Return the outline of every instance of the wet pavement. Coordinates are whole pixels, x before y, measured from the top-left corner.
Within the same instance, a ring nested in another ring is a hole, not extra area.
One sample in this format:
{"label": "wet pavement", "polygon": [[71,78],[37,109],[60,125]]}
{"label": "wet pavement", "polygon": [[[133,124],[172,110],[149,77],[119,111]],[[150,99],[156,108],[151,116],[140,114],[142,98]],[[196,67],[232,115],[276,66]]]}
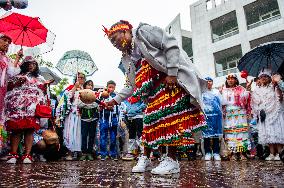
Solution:
{"label": "wet pavement", "polygon": [[[32,164],[22,164],[12,165],[0,162],[0,187],[79,187],[243,187],[284,187],[284,163],[272,161],[271,162],[261,161],[224,161],[220,162],[190,161],[185,160],[181,161],[181,173],[173,176],[154,176],[149,173],[135,174],[131,173],[131,168],[134,164],[134,161],[130,162],[120,161],[114,161],[108,160],[103,162],[98,160],[92,161],[52,162],[44,163],[40,162],[36,162]],[[156,165],[158,162],[154,162]]]}

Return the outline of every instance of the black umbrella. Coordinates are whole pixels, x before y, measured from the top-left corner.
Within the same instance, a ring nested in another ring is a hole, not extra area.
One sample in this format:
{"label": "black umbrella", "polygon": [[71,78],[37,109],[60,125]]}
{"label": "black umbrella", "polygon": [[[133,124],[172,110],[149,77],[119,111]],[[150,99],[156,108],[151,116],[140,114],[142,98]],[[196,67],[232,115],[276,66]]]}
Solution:
{"label": "black umbrella", "polygon": [[239,61],[238,65],[238,69],[241,71],[247,71],[249,75],[256,77],[258,76],[259,72],[263,70],[264,68],[271,69],[273,73],[278,72],[280,68],[284,61],[284,41],[276,41],[274,42],[266,43],[259,46],[246,53]]}
{"label": "black umbrella", "polygon": [[44,77],[45,80],[49,80],[54,79],[54,82],[50,84],[54,85],[58,84],[61,80],[61,78],[53,71],[49,68],[47,67],[40,67],[40,75]]}

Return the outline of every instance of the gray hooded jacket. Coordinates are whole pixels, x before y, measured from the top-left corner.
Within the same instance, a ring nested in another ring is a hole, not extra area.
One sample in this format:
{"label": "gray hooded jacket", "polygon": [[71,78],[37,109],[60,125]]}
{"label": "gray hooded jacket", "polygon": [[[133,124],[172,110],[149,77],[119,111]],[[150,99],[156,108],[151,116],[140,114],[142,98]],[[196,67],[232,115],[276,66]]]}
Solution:
{"label": "gray hooded jacket", "polygon": [[[204,109],[201,94],[207,90],[207,82],[201,78],[201,76],[199,72],[191,62],[187,55],[183,50],[179,48],[177,41],[174,37],[170,35],[160,28],[141,23],[138,28],[132,31],[133,35],[134,44],[134,48],[139,51],[143,58],[147,60],[151,66],[160,71],[170,76],[177,76],[178,84],[182,87],[190,94],[192,99],[191,103],[202,110]],[[121,62],[126,75],[126,80],[125,87],[118,93],[114,99],[117,103],[121,103],[125,99],[131,96],[135,87],[135,67],[133,61],[137,60],[131,55],[122,57]]]}

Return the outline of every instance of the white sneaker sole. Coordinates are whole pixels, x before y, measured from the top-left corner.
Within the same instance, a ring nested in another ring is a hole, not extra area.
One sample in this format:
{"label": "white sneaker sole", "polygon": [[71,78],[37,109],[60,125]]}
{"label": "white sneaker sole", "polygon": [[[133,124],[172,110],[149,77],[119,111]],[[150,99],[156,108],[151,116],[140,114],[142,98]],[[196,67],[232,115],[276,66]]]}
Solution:
{"label": "white sneaker sole", "polygon": [[180,173],[180,168],[176,168],[169,171],[159,172],[157,172],[152,170],[151,173],[157,175],[169,175],[173,174]]}
{"label": "white sneaker sole", "polygon": [[147,171],[151,171],[153,169],[151,168],[153,167],[149,166],[147,167],[145,168],[147,169],[132,169],[132,173],[143,173]]}
{"label": "white sneaker sole", "polygon": [[5,162],[8,164],[16,164],[17,160],[16,159],[14,160],[11,159]]}

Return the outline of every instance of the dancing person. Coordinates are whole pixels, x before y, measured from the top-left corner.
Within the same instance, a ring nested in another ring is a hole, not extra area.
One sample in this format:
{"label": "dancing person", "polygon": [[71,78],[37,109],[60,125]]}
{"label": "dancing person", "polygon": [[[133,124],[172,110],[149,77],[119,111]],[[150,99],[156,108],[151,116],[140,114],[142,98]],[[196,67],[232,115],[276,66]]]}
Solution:
{"label": "dancing person", "polygon": [[168,157],[164,157],[158,166],[150,172],[154,174],[172,174],[180,172],[180,167],[176,157],[176,148],[179,146],[187,146],[195,143],[192,137],[191,139],[192,132],[198,131],[206,124],[204,115],[202,111],[203,107],[201,93],[206,87],[206,81],[200,78],[200,74],[191,62],[185,52],[179,47],[176,39],[160,28],[142,23],[135,30],[129,22],[121,20],[113,25],[109,30],[104,28],[105,32],[113,46],[122,52],[122,64],[126,72],[126,81],[124,89],[106,105],[111,106],[118,104],[130,96],[141,98],[147,106],[144,113],[144,126],[142,136],[142,142],[145,147],[143,155],[139,159],[136,166],[133,167],[132,172],[143,172],[152,168],[150,157],[151,150],[160,146],[168,146]]}

